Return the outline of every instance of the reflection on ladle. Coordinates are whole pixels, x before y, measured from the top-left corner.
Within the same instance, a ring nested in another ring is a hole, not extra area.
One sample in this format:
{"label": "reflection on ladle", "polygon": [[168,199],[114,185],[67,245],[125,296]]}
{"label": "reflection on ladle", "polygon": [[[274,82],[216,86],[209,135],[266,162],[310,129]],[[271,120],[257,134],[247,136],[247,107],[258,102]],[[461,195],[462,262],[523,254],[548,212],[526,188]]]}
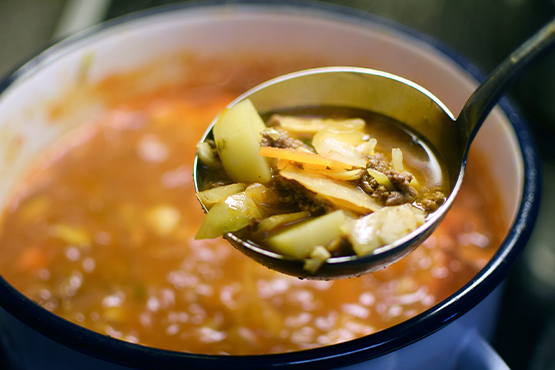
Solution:
{"label": "reflection on ladle", "polygon": [[[245,93],[230,104],[229,108],[246,99],[250,99],[259,112],[274,112],[296,107],[325,106],[347,107],[375,112],[392,118],[402,123],[436,149],[444,163],[450,186],[450,192],[445,203],[427,217],[426,222],[413,232],[391,244],[377,249],[371,254],[359,256],[330,257],[314,274],[305,269],[304,261],[270,251],[248,240],[244,240],[230,232],[224,236],[234,247],[263,265],[281,272],[302,278],[317,279],[330,279],[354,277],[381,269],[404,257],[422,243],[435,229],[445,216],[453,202],[461,186],[470,145],[486,117],[497,102],[526,67],[555,44],[555,20],[552,20],[511,54],[482,82],[469,99],[456,119],[439,99],[420,86],[403,78],[385,72],[355,67],[332,67],[312,69],[289,74],[266,82]],[[201,190],[200,166],[198,156],[195,160],[194,179],[196,190]],[[203,136],[202,143],[212,136],[215,120]]]}

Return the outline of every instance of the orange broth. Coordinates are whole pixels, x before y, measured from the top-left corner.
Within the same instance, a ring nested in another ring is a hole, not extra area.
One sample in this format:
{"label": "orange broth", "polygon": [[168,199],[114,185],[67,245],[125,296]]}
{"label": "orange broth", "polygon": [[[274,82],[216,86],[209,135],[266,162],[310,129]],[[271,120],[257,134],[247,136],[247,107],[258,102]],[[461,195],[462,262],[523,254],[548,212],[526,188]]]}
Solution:
{"label": "orange broth", "polygon": [[[399,323],[422,312],[452,294],[472,278],[489,260],[503,239],[503,225],[491,209],[499,209],[499,202],[481,187],[487,177],[486,168],[477,157],[470,160],[464,185],[453,208],[431,238],[405,259],[377,273],[343,281],[310,281],[293,278],[267,269],[250,260],[221,239],[197,241],[193,238],[204,216],[196,198],[192,182],[192,165],[197,143],[206,127],[222,108],[240,93],[253,85],[282,73],[314,66],[319,63],[270,61],[234,62],[198,61],[183,58],[180,62],[193,72],[180,83],[172,83],[154,90],[137,88],[146,78],[149,68],[108,78],[92,89],[110,108],[101,118],[67,135],[39,160],[3,213],[0,238],[0,273],[21,292],[53,313],[77,324],[109,336],[158,348],[207,354],[260,354],[293,351],[327,345],[367,335]],[[52,108],[52,116],[64,114],[62,104]]]}

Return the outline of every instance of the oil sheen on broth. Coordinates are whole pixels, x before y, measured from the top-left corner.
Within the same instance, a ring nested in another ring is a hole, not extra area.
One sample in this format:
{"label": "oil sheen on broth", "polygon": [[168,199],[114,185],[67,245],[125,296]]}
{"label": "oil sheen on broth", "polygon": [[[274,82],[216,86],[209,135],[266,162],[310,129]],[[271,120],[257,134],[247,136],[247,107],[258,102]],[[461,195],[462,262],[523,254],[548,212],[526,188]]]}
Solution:
{"label": "oil sheen on broth", "polygon": [[[187,79],[154,89],[136,89],[142,78],[150,72],[147,68],[111,77],[94,87],[95,94],[106,102],[109,110],[96,121],[68,134],[40,159],[20,185],[3,213],[0,238],[0,274],[24,294],[48,310],[86,328],[124,340],[164,349],[207,354],[260,354],[292,351],[334,344],[380,331],[416,315],[452,294],[466,283],[484,266],[500,244],[503,226],[493,212],[484,212],[500,205],[483,187],[488,174],[478,158],[471,158],[465,181],[456,202],[444,221],[424,245],[407,257],[384,270],[358,278],[338,281],[308,281],[289,277],[267,269],[237,252],[223,239],[193,240],[203,218],[192,184],[192,165],[198,140],[209,123],[234,97],[251,86],[287,71],[269,67],[271,60],[251,59],[234,63],[235,76],[251,76],[255,70],[258,80],[242,78],[222,85],[212,70],[229,76],[229,59],[224,66],[215,61],[196,61],[184,58],[184,68],[197,70],[193,82]],[[313,67],[305,61],[288,64],[291,70]]]}

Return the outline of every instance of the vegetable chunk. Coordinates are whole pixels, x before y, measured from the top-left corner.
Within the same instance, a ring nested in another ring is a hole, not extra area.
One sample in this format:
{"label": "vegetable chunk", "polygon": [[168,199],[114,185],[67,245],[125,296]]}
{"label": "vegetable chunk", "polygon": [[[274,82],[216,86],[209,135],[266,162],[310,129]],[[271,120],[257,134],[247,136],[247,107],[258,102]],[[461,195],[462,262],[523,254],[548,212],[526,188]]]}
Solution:
{"label": "vegetable chunk", "polygon": [[254,182],[267,183],[271,180],[271,169],[269,164],[264,157],[259,156],[260,143],[262,138],[260,132],[266,128],[265,124],[250,100],[245,100],[226,110],[222,113],[213,128],[214,138],[218,152],[226,173],[233,181],[250,183]]}
{"label": "vegetable chunk", "polygon": [[360,256],[370,254],[375,249],[381,246],[390,244],[403,237],[411,232],[424,223],[424,213],[408,204],[404,204],[399,206],[390,206],[358,219],[348,220],[344,229],[347,234],[350,241],[356,254]]}
{"label": "vegetable chunk", "polygon": [[304,259],[309,256],[314,248],[318,246],[325,246],[343,235],[341,227],[346,219],[345,213],[340,210],[318,217],[317,217],[290,227],[268,238],[267,243],[272,247],[272,251],[299,259]]}
{"label": "vegetable chunk", "polygon": [[227,233],[237,231],[247,226],[252,223],[254,219],[262,218],[255,202],[243,192],[241,192],[230,196],[224,201],[215,204],[210,210],[206,216],[203,223],[197,233],[194,239],[212,239]]}
{"label": "vegetable chunk", "polygon": [[199,192],[196,193],[197,197],[202,204],[209,210],[211,209],[213,205],[226,199],[230,196],[237,193],[241,192],[245,190],[248,184],[242,183],[235,183],[231,184],[222,186]]}

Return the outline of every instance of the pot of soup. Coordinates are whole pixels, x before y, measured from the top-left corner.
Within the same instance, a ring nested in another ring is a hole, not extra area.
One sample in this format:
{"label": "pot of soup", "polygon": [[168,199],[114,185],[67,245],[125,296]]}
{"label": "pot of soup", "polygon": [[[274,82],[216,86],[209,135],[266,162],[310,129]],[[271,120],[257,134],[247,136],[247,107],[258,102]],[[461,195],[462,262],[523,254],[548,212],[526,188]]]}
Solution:
{"label": "pot of soup", "polygon": [[192,175],[196,146],[209,123],[231,101],[250,88],[273,77],[311,67],[341,65],[368,67],[394,73],[420,83],[457,114],[482,76],[473,65],[440,44],[402,26],[365,13],[319,4],[201,2],[160,8],[102,24],[47,49],[0,83],[0,193],[2,208],[0,228],[0,336],[8,367],[23,369],[54,369],[291,368],[373,368],[406,369],[504,366],[487,342],[493,329],[504,278],[527,242],[538,209],[538,158],[531,136],[517,109],[506,99],[492,112],[473,145],[465,181],[454,207],[434,234],[416,251],[388,268],[357,278],[334,281],[302,281],[270,270],[241,255],[222,239],[194,240],[204,215],[193,190]]}

